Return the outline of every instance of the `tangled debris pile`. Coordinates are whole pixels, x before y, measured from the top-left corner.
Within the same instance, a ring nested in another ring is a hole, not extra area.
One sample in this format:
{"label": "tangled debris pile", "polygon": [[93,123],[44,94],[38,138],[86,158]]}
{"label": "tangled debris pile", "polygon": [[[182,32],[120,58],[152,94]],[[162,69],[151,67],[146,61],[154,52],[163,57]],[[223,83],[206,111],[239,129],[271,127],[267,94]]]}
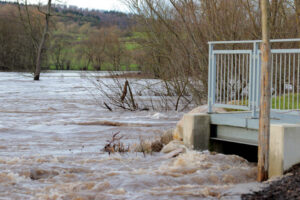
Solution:
{"label": "tangled debris pile", "polygon": [[107,140],[107,144],[105,145],[104,150],[106,152],[108,152],[108,154],[116,152],[122,153],[130,151],[129,150],[129,146],[127,147],[125,147],[124,142],[123,144],[120,140],[124,137],[123,136],[119,136],[118,138],[118,134],[121,132],[118,132],[113,134],[111,140]]}
{"label": "tangled debris pile", "polygon": [[164,148],[168,147],[168,145],[173,139],[172,131],[169,130],[165,132],[157,139],[153,140],[145,140],[141,137],[140,140],[138,144],[129,145],[125,145],[121,140],[124,138],[123,135],[119,136],[120,132],[115,133],[113,134],[111,139],[107,141],[103,149],[103,151],[109,153],[107,154],[115,153],[136,152],[140,152],[144,154],[152,154],[153,152],[157,152],[170,153],[168,152],[164,152]]}

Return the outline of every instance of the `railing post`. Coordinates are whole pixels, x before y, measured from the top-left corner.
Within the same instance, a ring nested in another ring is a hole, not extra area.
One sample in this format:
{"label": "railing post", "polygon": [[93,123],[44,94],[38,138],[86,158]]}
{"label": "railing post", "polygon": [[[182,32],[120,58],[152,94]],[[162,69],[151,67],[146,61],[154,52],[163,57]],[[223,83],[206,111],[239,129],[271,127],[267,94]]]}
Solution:
{"label": "railing post", "polygon": [[212,55],[212,72],[211,70],[212,74],[212,105],[216,104],[215,103],[216,95],[216,81],[217,83],[216,76],[217,76],[216,69],[217,66],[215,65],[217,65],[216,60],[216,56],[213,52]]}
{"label": "railing post", "polygon": [[257,107],[257,97],[258,93],[257,92],[259,88],[258,85],[259,87],[257,80],[258,77],[260,72],[259,73],[258,64],[258,56],[259,58],[258,51],[258,42],[254,42],[253,45],[253,54],[252,69],[252,81],[251,85],[252,89],[251,93],[252,93],[250,101],[251,101],[251,104],[252,118],[257,118],[256,105]]}
{"label": "railing post", "polygon": [[209,56],[208,65],[209,69],[208,80],[208,113],[212,113],[213,95],[214,97],[213,91],[214,93],[213,86],[214,86],[213,79],[214,81],[213,74],[214,74],[213,71],[213,44],[210,44],[209,42]]}
{"label": "railing post", "polygon": [[253,85],[254,87],[253,83],[254,69],[254,47],[251,54],[250,55],[250,59],[249,57],[250,62],[249,67],[250,71],[249,69],[249,77],[248,94],[249,96],[248,101],[248,106],[251,112],[253,108]]}

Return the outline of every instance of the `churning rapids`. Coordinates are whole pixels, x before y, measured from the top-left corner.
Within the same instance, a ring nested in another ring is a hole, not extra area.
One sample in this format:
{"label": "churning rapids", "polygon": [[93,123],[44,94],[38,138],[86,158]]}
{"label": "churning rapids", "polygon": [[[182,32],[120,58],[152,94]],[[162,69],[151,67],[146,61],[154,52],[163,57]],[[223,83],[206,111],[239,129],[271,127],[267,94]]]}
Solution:
{"label": "churning rapids", "polygon": [[[29,74],[17,73],[0,73],[0,199],[164,199],[239,199],[240,194],[248,191],[259,186],[255,181],[256,173],[256,167],[252,164],[237,156],[232,155],[214,154],[207,152],[188,151],[174,158],[167,158],[161,153],[157,153],[144,157],[142,153],[108,154],[101,150],[112,134],[119,131],[126,137],[122,141],[127,144],[137,143],[140,137],[149,138],[157,137],[166,130],[173,128],[183,113],[173,112],[158,113],[150,111],[132,112],[109,112],[97,104],[91,91],[97,91],[92,84],[81,78],[77,72],[54,72],[41,75],[41,81],[34,82]],[[103,126],[102,121],[119,122],[126,123],[126,126]]]}

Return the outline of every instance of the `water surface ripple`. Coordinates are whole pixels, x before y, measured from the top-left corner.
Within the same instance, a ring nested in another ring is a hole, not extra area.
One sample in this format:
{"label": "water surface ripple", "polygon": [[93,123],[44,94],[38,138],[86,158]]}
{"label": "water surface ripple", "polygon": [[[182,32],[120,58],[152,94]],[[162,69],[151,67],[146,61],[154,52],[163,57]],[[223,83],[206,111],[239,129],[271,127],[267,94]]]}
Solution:
{"label": "water surface ripple", "polygon": [[[93,85],[80,77],[77,72],[58,72],[41,75],[41,81],[34,82],[28,74],[16,73],[0,73],[0,199],[93,199],[230,199],[239,198],[239,194],[257,186],[255,182],[256,167],[238,156],[231,155],[213,154],[206,152],[189,151],[175,158],[166,158],[162,153],[158,153],[144,157],[142,153],[130,153],[109,155],[101,151],[106,141],[113,133],[120,131],[125,137],[123,142],[127,144],[137,143],[140,137],[153,139],[176,124],[183,113],[171,112],[166,113],[148,112],[110,112],[97,105],[90,91],[96,91]],[[110,126],[102,123],[106,121],[118,122],[120,126]]]}

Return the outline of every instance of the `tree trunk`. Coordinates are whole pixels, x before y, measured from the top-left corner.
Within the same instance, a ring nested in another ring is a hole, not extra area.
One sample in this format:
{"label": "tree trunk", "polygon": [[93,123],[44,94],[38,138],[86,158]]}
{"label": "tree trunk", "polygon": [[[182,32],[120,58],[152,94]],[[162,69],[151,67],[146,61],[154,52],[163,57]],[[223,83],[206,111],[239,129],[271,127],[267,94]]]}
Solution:
{"label": "tree trunk", "polygon": [[296,10],[296,16],[297,30],[298,38],[300,38],[300,0],[294,0],[294,2]]}
{"label": "tree trunk", "polygon": [[34,75],[34,80],[39,80],[41,69],[41,60],[42,52],[46,38],[47,34],[48,34],[49,22],[51,11],[51,1],[53,0],[48,0],[47,13],[45,15],[45,22],[46,22],[43,33],[38,49],[36,61],[36,67]]}
{"label": "tree trunk", "polygon": [[261,0],[262,26],[262,31],[261,58],[262,62],[261,63],[261,87],[260,108],[259,125],[258,148],[258,178],[257,176],[258,181],[263,181],[268,179],[269,155],[269,147],[270,125],[270,97],[271,93],[270,86],[270,75],[271,69],[270,50],[269,35],[270,37],[269,30],[269,4],[268,0]]}

